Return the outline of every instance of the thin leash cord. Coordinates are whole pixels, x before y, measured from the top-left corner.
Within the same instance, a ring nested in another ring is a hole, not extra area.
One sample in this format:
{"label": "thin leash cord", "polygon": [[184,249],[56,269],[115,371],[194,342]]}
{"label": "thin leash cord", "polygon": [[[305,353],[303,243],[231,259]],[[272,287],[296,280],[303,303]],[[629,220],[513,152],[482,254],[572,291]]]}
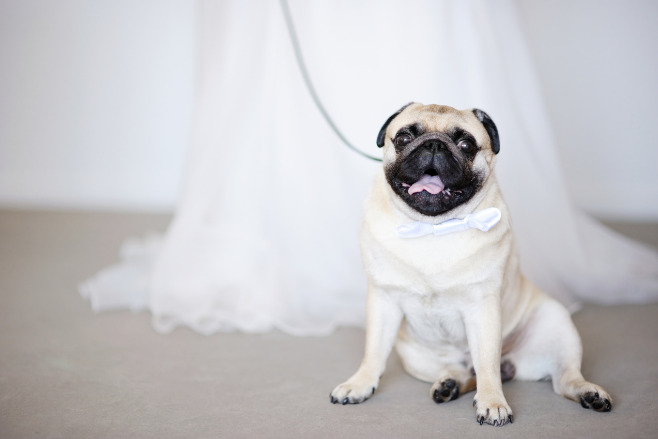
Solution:
{"label": "thin leash cord", "polygon": [[313,86],[304,61],[297,36],[288,5],[287,0],[280,0],[281,7],[283,12],[297,62],[306,86],[316,106],[334,132],[348,148],[364,157],[381,163],[382,159],[365,153],[350,143],[338,128],[329,115],[319,98]]}

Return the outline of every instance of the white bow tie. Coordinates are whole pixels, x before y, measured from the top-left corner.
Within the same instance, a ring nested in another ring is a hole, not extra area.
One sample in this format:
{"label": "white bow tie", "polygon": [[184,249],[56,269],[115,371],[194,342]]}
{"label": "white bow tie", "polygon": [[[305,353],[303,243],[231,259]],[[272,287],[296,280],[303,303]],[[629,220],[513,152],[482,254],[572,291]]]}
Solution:
{"label": "white bow tie", "polygon": [[475,228],[485,232],[494,227],[501,220],[501,211],[497,208],[491,207],[468,215],[462,219],[451,219],[439,224],[433,224],[421,222],[417,222],[405,224],[398,226],[397,233],[400,238],[414,238],[432,234],[438,236],[466,230],[470,228]]}

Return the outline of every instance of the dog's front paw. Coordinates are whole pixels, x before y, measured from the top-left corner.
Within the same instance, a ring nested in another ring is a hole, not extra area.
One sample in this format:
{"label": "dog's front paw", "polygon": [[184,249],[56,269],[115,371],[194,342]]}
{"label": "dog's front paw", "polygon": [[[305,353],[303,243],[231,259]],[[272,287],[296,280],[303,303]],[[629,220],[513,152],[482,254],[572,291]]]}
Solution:
{"label": "dog's front paw", "polygon": [[378,380],[373,380],[356,376],[354,376],[347,381],[337,386],[330,394],[330,401],[335,404],[338,403],[345,405],[346,404],[357,404],[365,401],[373,395],[378,385]]}
{"label": "dog's front paw", "polygon": [[476,409],[476,420],[481,426],[485,423],[495,426],[502,426],[513,421],[513,417],[512,410],[506,402],[504,398],[498,400],[491,398],[486,398],[478,399],[476,394],[473,404]]}

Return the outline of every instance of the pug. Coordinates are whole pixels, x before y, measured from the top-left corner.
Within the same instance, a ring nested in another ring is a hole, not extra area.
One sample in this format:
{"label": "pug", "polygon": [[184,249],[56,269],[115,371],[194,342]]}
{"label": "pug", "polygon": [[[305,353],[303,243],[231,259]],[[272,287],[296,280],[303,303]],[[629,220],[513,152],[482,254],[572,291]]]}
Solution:
{"label": "pug", "polygon": [[473,402],[477,423],[500,426],[513,422],[513,413],[503,394],[502,382],[509,380],[551,380],[555,392],[598,412],[611,411],[612,398],[603,388],[585,380],[581,372],[582,348],[580,338],[568,312],[560,303],[546,295],[521,274],[508,208],[503,199],[494,172],[495,159],[501,148],[497,126],[484,111],[477,109],[459,110],[446,106],[411,103],[400,109],[385,122],[377,138],[377,145],[383,149],[383,165],[366,200],[360,240],[363,260],[368,281],[365,355],[355,374],[332,391],[330,397],[332,403],[355,404],[366,401],[376,390],[394,344],[406,371],[415,378],[431,383],[430,395],[436,403],[449,402],[470,391],[476,391]]}

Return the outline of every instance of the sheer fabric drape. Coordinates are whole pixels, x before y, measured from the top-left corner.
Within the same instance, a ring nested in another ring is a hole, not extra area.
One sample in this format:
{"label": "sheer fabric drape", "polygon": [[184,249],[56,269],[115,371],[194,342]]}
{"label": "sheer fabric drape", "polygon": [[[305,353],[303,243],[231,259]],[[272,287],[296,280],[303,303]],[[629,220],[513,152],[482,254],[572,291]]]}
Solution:
{"label": "sheer fabric drape", "polygon": [[[156,330],[165,332],[184,324],[203,334],[233,330],[256,332],[277,328],[292,334],[326,334],[339,325],[363,325],[366,289],[357,242],[362,205],[377,165],[346,149],[321,117],[303,84],[278,0],[200,2],[198,14],[200,62],[196,114],[182,194],[174,220],[163,238],[125,244],[121,261],[83,284],[81,290],[96,310],[125,307],[150,310]],[[289,2],[308,69],[320,96],[335,122],[352,142],[376,155],[375,135],[387,117],[408,101],[445,104],[460,108],[479,107],[492,116],[502,136],[496,173],[510,208],[526,275],[573,310],[581,300],[607,304],[650,301],[658,298],[658,257],[656,252],[610,232],[573,208],[528,51],[512,1],[475,0],[382,2],[378,1],[294,1]]]}

